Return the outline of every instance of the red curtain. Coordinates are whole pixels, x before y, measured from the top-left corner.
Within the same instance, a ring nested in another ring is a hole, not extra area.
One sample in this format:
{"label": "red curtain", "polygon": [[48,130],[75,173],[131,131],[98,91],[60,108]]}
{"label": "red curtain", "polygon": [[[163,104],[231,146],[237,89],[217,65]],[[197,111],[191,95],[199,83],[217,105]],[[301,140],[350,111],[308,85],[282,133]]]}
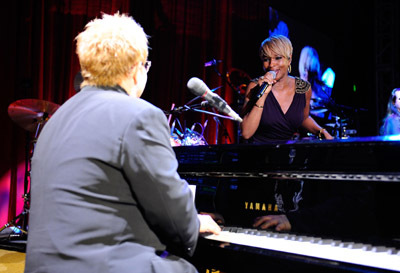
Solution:
{"label": "red curtain", "polygon": [[[248,71],[254,78],[261,70],[257,57],[258,44],[268,35],[268,9],[266,1],[214,0],[156,0],[152,1],[132,0],[40,0],[22,0],[4,2],[4,15],[1,19],[5,39],[2,52],[4,63],[1,73],[3,80],[3,89],[1,93],[0,120],[3,127],[1,138],[0,193],[0,227],[5,224],[21,212],[23,204],[23,197],[26,169],[25,163],[32,148],[33,135],[11,119],[7,108],[14,102],[21,99],[37,99],[55,103],[60,105],[76,93],[74,86],[74,78],[79,69],[79,64],[75,52],[75,38],[88,21],[105,13],[121,12],[130,14],[141,24],[148,35],[151,48],[149,58],[152,62],[152,67],[149,73],[148,82],[143,98],[166,111],[170,110],[172,105],[182,106],[195,97],[187,89],[186,84],[191,77],[199,77],[212,89],[221,86],[216,92],[223,98],[238,112],[237,103],[240,98],[236,86],[228,85],[226,74],[234,67]],[[187,111],[171,115],[171,124],[174,119],[184,128],[190,128],[195,124],[207,124],[204,135],[209,144],[237,143],[238,128],[234,121],[219,118],[220,126],[212,115]],[[216,66],[205,67],[204,63],[214,59],[218,61]]]}

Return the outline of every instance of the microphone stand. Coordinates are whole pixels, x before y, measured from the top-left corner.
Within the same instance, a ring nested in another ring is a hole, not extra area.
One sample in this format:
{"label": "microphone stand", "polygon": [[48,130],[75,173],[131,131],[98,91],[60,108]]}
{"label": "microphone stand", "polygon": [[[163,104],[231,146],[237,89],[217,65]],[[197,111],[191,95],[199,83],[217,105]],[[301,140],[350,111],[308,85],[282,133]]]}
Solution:
{"label": "microphone stand", "polygon": [[211,65],[212,66],[214,67],[214,71],[216,72],[218,76],[222,78],[225,82],[227,82],[230,87],[237,93],[239,93],[238,91],[228,79],[227,75],[229,74],[227,73],[225,73],[225,77],[222,76],[222,75],[217,68],[217,62],[214,58],[213,61]]}
{"label": "microphone stand", "polygon": [[[213,66],[214,70],[218,76],[222,78],[223,82],[226,82],[232,89],[234,91],[236,104],[237,105],[239,104],[238,95],[239,93],[240,95],[240,90],[236,89],[234,85],[231,82],[228,77],[228,73],[225,73],[224,77],[220,72],[217,67],[217,62],[214,58],[211,66]],[[240,133],[238,128],[236,128],[236,141],[238,144],[240,137]],[[224,130],[224,135],[225,139],[227,134],[230,141],[231,140],[230,136],[228,134],[227,130],[225,126],[222,126]],[[217,122],[217,127],[220,125],[222,125],[221,121]],[[217,134],[216,138],[218,138],[218,127],[217,130]],[[230,119],[234,120],[231,118],[230,118]]]}
{"label": "microphone stand", "polygon": [[[224,136],[226,140],[228,138],[232,143],[232,141],[228,133],[226,128],[220,120],[219,118],[229,119],[235,121],[233,117],[222,115],[217,113],[199,109],[203,107],[207,104],[201,103],[200,104],[196,104],[191,106],[186,105],[177,107],[173,106],[174,107],[170,110],[168,111],[164,111],[163,110],[164,114],[171,116],[170,117],[174,114],[180,114],[187,111],[198,112],[211,115],[214,116],[214,119],[217,124],[216,141],[215,145],[216,144],[218,144],[218,126],[221,126],[224,130]],[[178,133],[178,135],[183,136],[183,133]],[[171,130],[171,134],[172,136],[172,132]]]}
{"label": "microphone stand", "polygon": [[178,107],[175,108],[169,111],[163,111],[166,115],[178,113],[176,114],[180,114],[187,111],[191,111],[203,113],[226,119],[229,119],[234,121],[234,118],[216,113],[198,109],[199,108],[203,107],[202,103],[190,106],[186,105]]}
{"label": "microphone stand", "polygon": [[[218,125],[222,127],[223,129],[223,136],[225,140],[225,143],[223,144],[227,144],[226,138],[227,139],[231,142],[232,142],[232,141],[229,134],[228,133],[226,126],[222,123],[218,117],[214,117],[214,119]],[[217,145],[218,143],[218,130],[217,128],[216,143]]]}

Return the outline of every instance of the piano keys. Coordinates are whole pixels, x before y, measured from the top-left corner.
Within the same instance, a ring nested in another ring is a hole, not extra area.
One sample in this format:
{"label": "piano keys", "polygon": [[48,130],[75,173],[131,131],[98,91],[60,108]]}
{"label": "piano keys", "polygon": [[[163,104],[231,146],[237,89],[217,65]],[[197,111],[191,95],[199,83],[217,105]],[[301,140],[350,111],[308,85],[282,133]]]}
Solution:
{"label": "piano keys", "polygon": [[320,259],[319,264],[323,260],[333,268],[332,262],[338,268],[348,266],[358,267],[359,271],[362,267],[365,272],[368,267],[380,270],[400,271],[400,250],[393,247],[389,247],[381,245],[373,245],[359,242],[303,235],[281,232],[276,232],[268,230],[246,229],[234,227],[225,227],[220,235],[209,235],[205,237],[206,239],[221,242],[223,247],[226,247],[226,243],[284,253],[299,255],[315,259]]}
{"label": "piano keys", "polygon": [[[179,164],[178,173],[191,184],[197,185],[195,202],[199,211],[210,212],[220,215],[225,227],[237,227],[226,231],[219,236],[209,236],[200,240],[198,249],[192,261],[198,268],[200,272],[211,272],[211,268],[225,272],[269,272],[266,268],[275,268],[270,272],[297,272],[302,269],[312,272],[383,272],[400,271],[400,225],[396,219],[400,209],[399,195],[400,191],[400,141],[384,137],[371,137],[340,140],[322,141],[316,140],[279,142],[265,145],[216,145],[174,148]],[[270,214],[281,214],[282,207],[276,193],[276,188],[286,188],[296,193],[300,184],[304,200],[299,201],[303,210],[300,216],[293,216],[294,229],[289,232],[274,233],[270,230],[264,231],[254,230],[252,226],[255,217]],[[250,229],[250,233],[244,231]]]}

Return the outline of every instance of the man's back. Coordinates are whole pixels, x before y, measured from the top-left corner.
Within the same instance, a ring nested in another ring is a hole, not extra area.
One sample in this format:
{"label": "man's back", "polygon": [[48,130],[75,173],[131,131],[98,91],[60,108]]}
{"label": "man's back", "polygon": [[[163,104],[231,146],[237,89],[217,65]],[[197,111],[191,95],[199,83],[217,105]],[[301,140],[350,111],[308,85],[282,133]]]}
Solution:
{"label": "man's back", "polygon": [[[156,272],[151,267],[152,260],[157,259],[153,247],[158,250],[166,249],[158,238],[165,243],[174,242],[181,244],[186,248],[193,248],[197,239],[198,227],[195,210],[191,202],[186,183],[173,173],[164,174],[152,169],[157,167],[162,171],[176,171],[177,164],[174,154],[170,152],[168,131],[160,110],[140,99],[128,97],[122,90],[103,90],[91,87],[86,87],[57,110],[42,131],[35,149],[32,164],[32,179],[30,225],[28,240],[26,272],[136,272]],[[180,212],[183,207],[187,213],[183,218],[192,223],[188,229],[176,229],[166,233],[162,230],[175,222],[173,212]],[[177,207],[169,206],[169,201],[157,197],[165,195],[162,183],[163,179],[172,180],[165,187],[175,193],[182,191],[177,198],[181,203]],[[150,165],[155,155],[164,156],[165,163]],[[182,241],[175,240],[176,236],[182,236]]]}

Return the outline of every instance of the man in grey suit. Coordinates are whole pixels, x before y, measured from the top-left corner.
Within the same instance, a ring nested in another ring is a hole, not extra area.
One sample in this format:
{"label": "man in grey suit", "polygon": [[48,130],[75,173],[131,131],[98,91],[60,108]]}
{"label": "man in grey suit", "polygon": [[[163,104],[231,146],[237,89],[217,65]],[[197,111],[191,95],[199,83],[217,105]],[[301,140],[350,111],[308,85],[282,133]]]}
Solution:
{"label": "man in grey suit", "polygon": [[196,272],[195,268],[181,256],[193,254],[200,233],[207,232],[218,234],[220,229],[210,216],[198,215],[187,182],[179,177],[177,170],[178,164],[170,143],[169,127],[165,116],[161,110],[140,98],[147,81],[147,72],[150,67],[147,37],[142,28],[130,16],[116,14],[103,16],[88,23],[84,31],[77,36],[77,51],[84,80],[80,91],[61,106],[47,123],[40,134],[32,160],[31,183],[31,202],[25,272],[57,273],[120,272]]}

